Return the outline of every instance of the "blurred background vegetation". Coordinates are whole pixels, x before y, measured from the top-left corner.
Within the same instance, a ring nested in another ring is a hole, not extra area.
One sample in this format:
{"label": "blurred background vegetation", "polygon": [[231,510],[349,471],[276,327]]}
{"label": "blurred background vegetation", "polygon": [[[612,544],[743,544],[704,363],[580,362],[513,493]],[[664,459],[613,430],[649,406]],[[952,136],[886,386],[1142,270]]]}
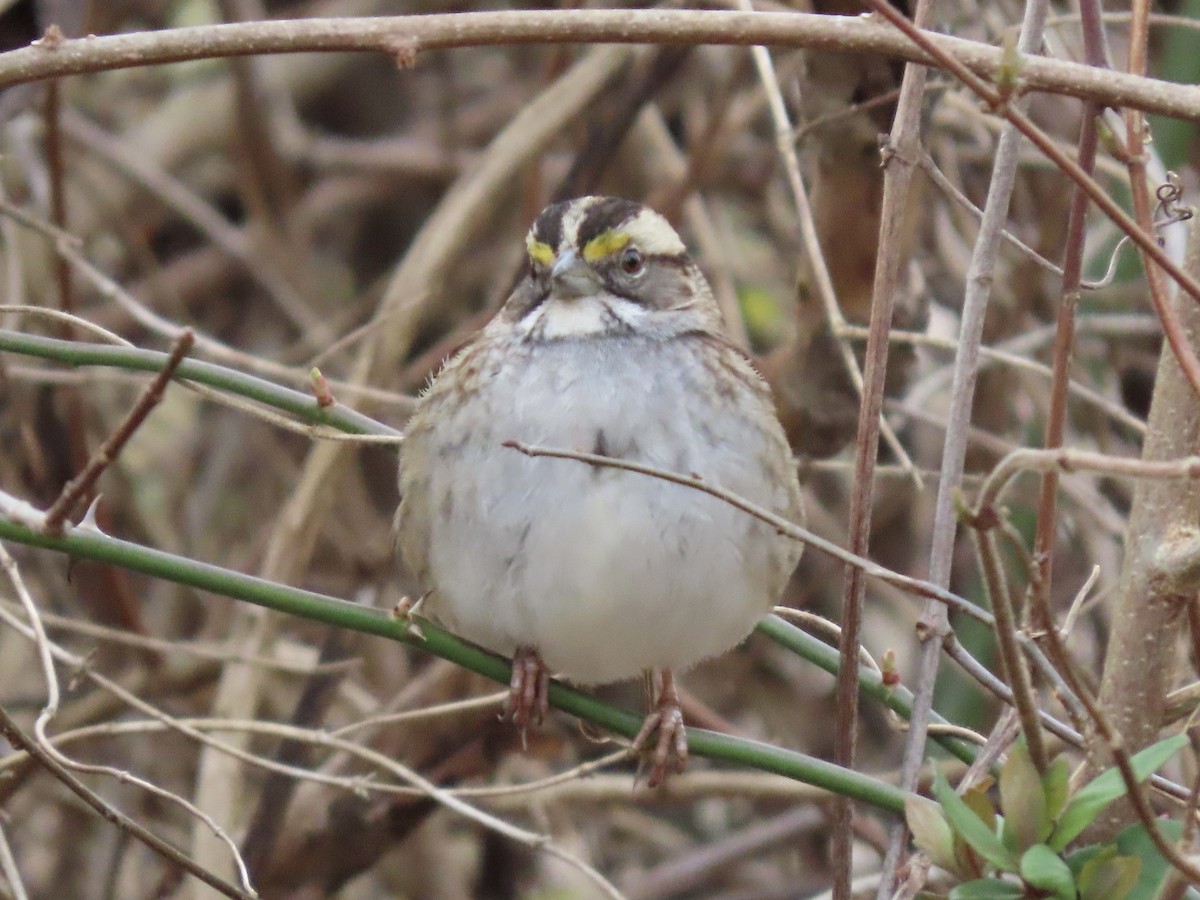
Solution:
{"label": "blurred background vegetation", "polygon": [[[715,287],[735,340],[754,353],[773,386],[805,481],[812,530],[845,546],[858,397],[838,352],[839,339],[819,302],[763,88],[746,47],[591,47],[548,44],[463,48],[402,58],[354,52],[196,60],[18,86],[0,94],[0,186],[8,202],[73,234],[79,254],[121,286],[120,294],[55,253],[54,242],[6,217],[0,224],[5,303],[64,308],[143,347],[168,348],[175,324],[212,339],[195,353],[303,390],[316,364],[340,401],[402,429],[415,391],[497,309],[521,271],[527,223],[550,200],[596,192],[645,200],[675,221]],[[101,481],[100,527],[127,540],[387,609],[414,587],[393,554],[391,522],[398,501],[392,448],[318,445],[265,419],[172,388]],[[12,547],[56,642],[171,715],[281,721],[321,730],[495,692],[494,684],[391,642],[261,613],[243,604],[108,566]],[[193,801],[232,832],[264,897],[577,897],[595,890],[577,870],[420,798],[290,781],[229,759],[182,734],[131,732],[71,744],[72,755],[130,770]],[[810,897],[830,885],[828,815],[822,796],[775,777],[696,763],[664,793],[635,790],[629,762],[547,788],[477,801],[588,861],[631,897]],[[871,557],[903,573],[924,576],[964,279],[979,219],[950,189],[919,173],[907,206],[885,413],[921,474],[922,485],[885,449],[874,485]],[[846,321],[865,326],[870,308],[881,198],[880,136],[888,132],[904,65],[886,58],[776,49],[772,51],[823,250]],[[177,897],[200,890],[31,768],[0,752],[0,809],[30,897]],[[44,508],[126,413],[145,378],[113,369],[72,370],[8,354],[0,358],[0,488]],[[1008,450],[1042,444],[1061,277],[1007,244],[996,266],[984,343],[1011,356],[983,360],[962,490],[968,495]],[[1155,381],[1161,335],[1134,252],[1123,252],[1114,279],[1083,295],[1073,361],[1066,446],[1137,457]],[[352,738],[446,786],[515,785],[549,776],[614,749],[557,714],[522,747],[492,703],[355,732]],[[833,753],[833,679],[759,636],[684,678],[690,722],[827,757]],[[0,2],[0,47],[23,47],[55,22],[67,36],[170,29],[227,21],[505,9],[518,5],[350,0],[132,0],[29,2]],[[1095,566],[1100,574],[1067,639],[1084,678],[1098,680],[1121,571],[1132,481],[1084,474],[1062,482],[1051,602],[1061,618]],[[981,207],[990,177],[999,121],[947,74],[932,72],[923,104],[923,148],[944,181]],[[1006,227],[1030,249],[1060,263],[1071,185],[1025,144]],[[913,671],[918,602],[875,583],[869,587],[862,644],[877,658],[892,650],[902,680]],[[100,781],[96,789],[198,859],[229,866],[201,825],[134,787]],[[0,626],[0,706],[29,721],[45,700],[28,641]],[[996,45],[1020,23],[1021,3],[942,0],[937,27],[960,37]],[[842,564],[809,550],[783,603],[837,621],[843,592]],[[1197,188],[1196,122],[1153,117],[1151,178],[1173,169],[1188,199]],[[67,692],[54,730],[147,719],[91,682],[62,670]],[[1164,20],[1151,29],[1150,74],[1190,84],[1200,75],[1200,30]],[[263,756],[346,776],[367,771],[355,759],[231,727],[225,738]],[[945,667],[935,707],[953,722],[987,732],[1001,708],[968,678]],[[859,768],[886,778],[897,768],[905,733],[878,705],[862,708]],[[1070,148],[1078,137],[1081,103],[1041,93],[1031,98],[1031,117]],[[864,809],[853,824],[860,869],[877,869],[889,820]],[[1075,4],[1053,2],[1046,53],[1080,59]],[[1098,215],[1088,222],[1086,277],[1103,278],[1120,233]],[[1024,479],[1005,499],[1026,547],[1033,546],[1038,482]],[[962,537],[950,586],[983,603],[976,560]],[[3,327],[92,341],[80,327],[0,312]],[[1127,197],[1125,166],[1102,146],[1097,176],[1114,197]],[[995,662],[990,631],[955,621],[958,637],[980,660]],[[855,0],[755,6],[857,16]],[[1122,67],[1127,18],[1106,23],[1112,58]],[[603,689],[606,700],[637,709],[639,685]],[[1156,4],[1155,13],[1200,17],[1198,0]],[[564,2],[537,8],[612,8],[617,4]],[[1161,234],[1178,255],[1186,226]]]}

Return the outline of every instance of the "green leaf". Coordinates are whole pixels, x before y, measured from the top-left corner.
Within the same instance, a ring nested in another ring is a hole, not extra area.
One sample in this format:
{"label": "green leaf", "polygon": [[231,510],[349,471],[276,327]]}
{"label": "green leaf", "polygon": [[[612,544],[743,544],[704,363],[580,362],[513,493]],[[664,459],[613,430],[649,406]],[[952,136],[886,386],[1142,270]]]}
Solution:
{"label": "green leaf", "polygon": [[964,883],[953,888],[948,895],[948,900],[1022,900],[1026,895],[1024,888],[1018,884],[998,879],[980,879]]}
{"label": "green leaf", "polygon": [[1062,811],[1067,799],[1069,787],[1069,764],[1066,756],[1059,756],[1052,762],[1043,775],[1043,791],[1045,798],[1045,833],[1041,834],[1039,839],[1044,840],[1049,834],[1054,822]]}
{"label": "green leaf", "polygon": [[[1118,834],[1115,840],[1118,851],[1122,854],[1135,857],[1140,860],[1140,872],[1136,886],[1130,895],[1134,897],[1154,897],[1167,875],[1170,865],[1161,855],[1143,825],[1139,823],[1128,827]],[[1182,823],[1175,820],[1160,820],[1155,822],[1167,840],[1173,843],[1178,842],[1182,834]]]}
{"label": "green leaf", "polygon": [[[1060,852],[1092,822],[1100,812],[1115,800],[1125,795],[1126,789],[1120,771],[1114,767],[1101,774],[1072,797],[1059,820],[1055,829],[1047,843],[1053,849]],[[1158,742],[1142,750],[1131,758],[1131,765],[1138,781],[1143,781],[1188,743],[1185,735],[1176,735]]]}
{"label": "green leaf", "polygon": [[997,833],[997,819],[996,812],[988,795],[990,787],[990,782],[986,784],[978,784],[959,795],[968,808],[977,816],[990,831]]}
{"label": "green leaf", "polygon": [[1133,856],[1117,856],[1114,847],[1113,852],[1097,854],[1083,866],[1079,874],[1078,885],[1080,900],[1125,900],[1138,882],[1142,866],[1141,860]]}
{"label": "green leaf", "polygon": [[1003,836],[1005,845],[1014,852],[1019,853],[1037,844],[1044,836],[1040,834],[1045,819],[1046,801],[1041,779],[1031,760],[1026,744],[1022,741],[1013,745],[1001,770],[999,782],[1000,808],[1004,818]]}
{"label": "green leaf", "polygon": [[1115,845],[1089,845],[1071,851],[1066,857],[1066,862],[1075,876],[1077,883],[1084,866],[1093,860],[1099,858],[1108,859],[1113,857],[1118,853]]}
{"label": "green leaf", "polygon": [[941,810],[941,806],[926,798],[910,794],[905,800],[905,811],[907,823],[912,832],[915,845],[929,856],[934,865],[963,877],[954,852],[954,835]]}
{"label": "green leaf", "polygon": [[1061,900],[1075,900],[1076,893],[1073,875],[1068,865],[1052,850],[1044,844],[1036,844],[1026,851],[1020,860],[1020,875],[1026,883],[1042,892],[1049,892],[1052,896]]}
{"label": "green leaf", "polygon": [[941,772],[935,770],[933,785],[934,792],[951,827],[969,846],[989,863],[1002,871],[1016,872],[1017,860],[996,834],[964,800],[954,792]]}

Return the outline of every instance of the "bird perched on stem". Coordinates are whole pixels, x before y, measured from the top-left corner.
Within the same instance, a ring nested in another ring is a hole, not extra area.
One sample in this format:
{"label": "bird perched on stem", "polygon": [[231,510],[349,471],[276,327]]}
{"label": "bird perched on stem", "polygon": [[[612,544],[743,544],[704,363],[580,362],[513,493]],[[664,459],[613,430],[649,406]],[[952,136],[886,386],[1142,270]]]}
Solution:
{"label": "bird perched on stem", "polygon": [[634,750],[651,749],[650,785],[686,764],[686,736],[673,673],[727,650],[745,638],[778,599],[800,555],[801,545],[714,496],[646,475],[570,460],[528,457],[512,447],[514,442],[576,450],[697,476],[797,522],[803,515],[795,464],[765,384],[743,353],[728,341],[710,287],[669,222],[646,206],[616,198],[584,197],[545,208],[527,235],[528,272],[493,320],[437,374],[410,421],[400,461],[399,545],[403,558],[426,592],[423,609],[468,640],[514,659],[506,713],[522,731],[545,715],[551,672],[582,686],[620,681],[650,670],[661,674],[660,693],[634,742]]}

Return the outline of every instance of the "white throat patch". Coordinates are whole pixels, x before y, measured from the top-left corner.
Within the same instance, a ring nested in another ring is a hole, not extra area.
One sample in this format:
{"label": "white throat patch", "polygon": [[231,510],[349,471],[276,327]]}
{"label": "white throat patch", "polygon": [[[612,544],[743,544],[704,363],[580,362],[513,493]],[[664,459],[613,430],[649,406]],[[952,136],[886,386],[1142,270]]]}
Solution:
{"label": "white throat patch", "polygon": [[626,330],[646,315],[646,310],[636,303],[611,295],[599,296],[565,300],[549,298],[519,324],[524,334],[536,334],[543,339],[557,339],[588,336]]}

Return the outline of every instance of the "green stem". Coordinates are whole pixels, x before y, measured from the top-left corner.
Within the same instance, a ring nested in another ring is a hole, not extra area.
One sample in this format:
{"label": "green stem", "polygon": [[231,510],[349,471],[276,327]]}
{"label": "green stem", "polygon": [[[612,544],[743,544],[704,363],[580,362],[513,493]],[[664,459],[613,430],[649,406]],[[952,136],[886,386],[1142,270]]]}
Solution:
{"label": "green stem", "polygon": [[[772,615],[762,620],[757,627],[757,631],[835,676],[840,669],[840,656],[837,650],[804,631],[776,616]],[[876,700],[907,720],[911,714],[913,698],[911,691],[900,685],[886,686],[878,673],[867,667],[860,667],[858,675],[859,692]],[[969,764],[973,762],[978,754],[978,747],[967,740],[944,734],[934,734],[930,737],[950,754]],[[944,725],[951,723],[936,713],[931,713],[931,722]]]}
{"label": "green stem", "polygon": [[[511,671],[508,661],[466,643],[428,621],[419,623],[423,636],[413,635],[405,622],[385,612],[310,591],[294,588],[103,535],[97,531],[78,528],[62,537],[52,537],[0,517],[0,538],[111,564],[318,622],[400,641],[446,659],[505,685],[509,683]],[[906,793],[884,782],[797,752],[696,728],[688,728],[689,750],[692,754],[771,772],[825,789],[901,815]],[[550,687],[550,701],[555,707],[631,739],[637,733],[642,718],[557,682]]]}
{"label": "green stem", "polygon": [[[194,359],[186,359],[179,365],[176,380],[191,381],[247,398],[289,413],[313,425],[324,425],[352,434],[399,436],[400,432],[336,402],[329,407],[320,407],[313,395],[277,385],[266,380],[215,364]],[[148,372],[158,372],[166,365],[168,353],[124,346],[67,341],[0,329],[0,351],[8,351],[55,361],[74,366],[101,366]]]}

